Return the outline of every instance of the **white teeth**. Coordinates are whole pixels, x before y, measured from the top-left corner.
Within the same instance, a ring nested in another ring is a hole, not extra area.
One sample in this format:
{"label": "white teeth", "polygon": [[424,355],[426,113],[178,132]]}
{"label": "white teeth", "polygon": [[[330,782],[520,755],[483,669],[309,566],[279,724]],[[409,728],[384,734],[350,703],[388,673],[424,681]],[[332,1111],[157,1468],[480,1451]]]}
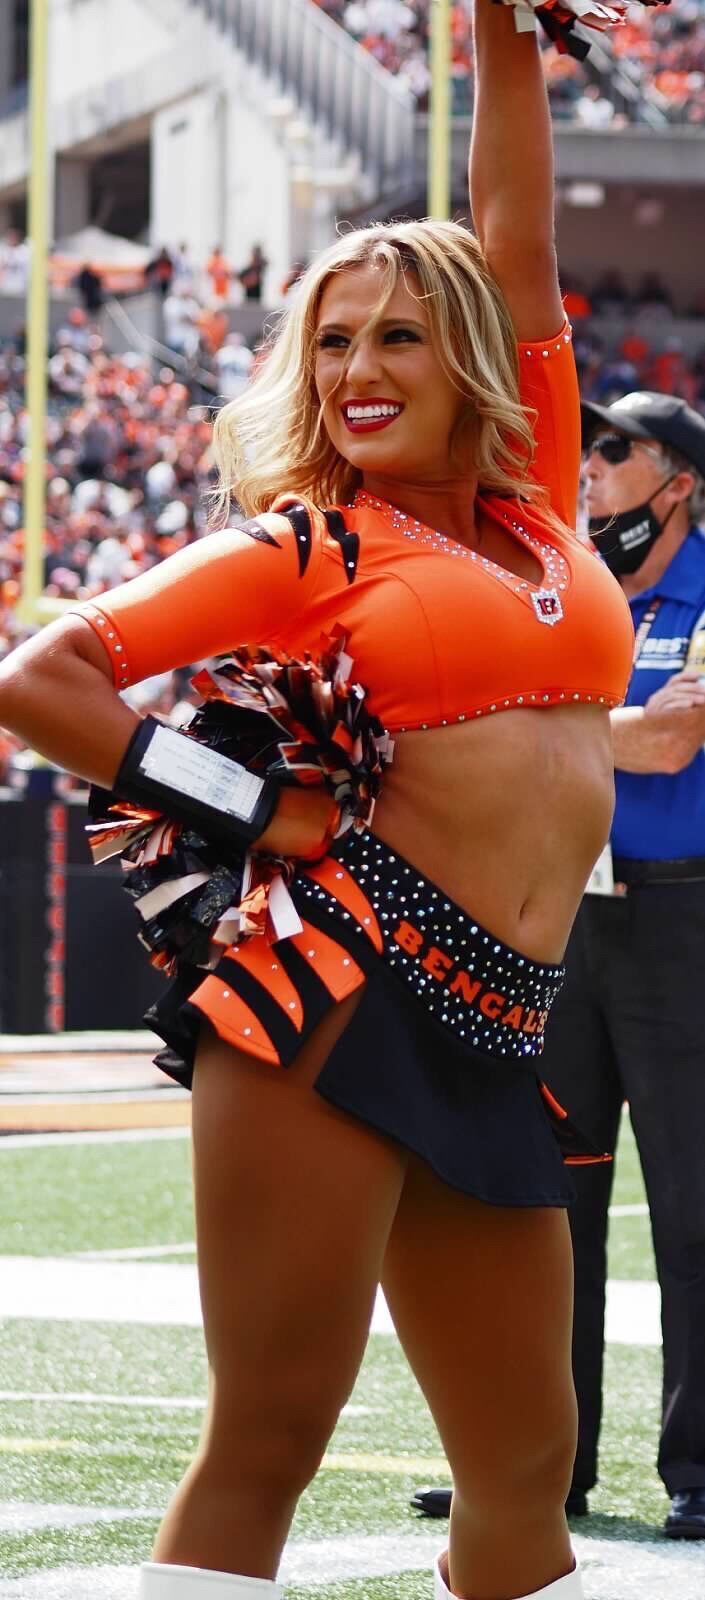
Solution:
{"label": "white teeth", "polygon": [[383,404],[385,405],[370,405],[366,406],[358,405],[346,405],[345,410],[348,419],[353,421],[374,420],[384,417],[390,416],[394,417],[400,414],[402,407],[397,405]]}

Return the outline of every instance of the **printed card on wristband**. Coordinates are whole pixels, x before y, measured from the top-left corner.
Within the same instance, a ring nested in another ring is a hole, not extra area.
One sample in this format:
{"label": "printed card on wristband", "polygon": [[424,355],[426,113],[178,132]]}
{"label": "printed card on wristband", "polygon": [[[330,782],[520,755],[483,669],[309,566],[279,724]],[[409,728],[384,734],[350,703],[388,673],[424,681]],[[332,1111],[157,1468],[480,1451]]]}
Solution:
{"label": "printed card on wristband", "polygon": [[139,761],[139,769],[145,776],[190,799],[245,822],[252,822],[265,782],[240,764],[166,726],[160,725],[155,730]]}

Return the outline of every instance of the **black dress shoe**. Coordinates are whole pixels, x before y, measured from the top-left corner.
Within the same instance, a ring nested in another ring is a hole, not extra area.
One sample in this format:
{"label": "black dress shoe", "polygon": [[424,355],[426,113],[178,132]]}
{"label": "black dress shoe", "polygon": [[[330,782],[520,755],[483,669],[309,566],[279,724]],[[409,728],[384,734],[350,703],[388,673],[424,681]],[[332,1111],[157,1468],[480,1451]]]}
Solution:
{"label": "black dress shoe", "polygon": [[427,1516],[437,1518],[446,1518],[450,1515],[452,1488],[426,1488],[415,1491],[410,1503],[413,1508],[420,1511]]}
{"label": "black dress shoe", "polygon": [[[411,1507],[434,1519],[448,1517],[450,1513],[452,1490],[448,1488],[424,1488],[416,1491],[410,1502]],[[571,1490],[566,1503],[566,1515],[571,1518],[578,1518],[588,1515],[588,1507],[587,1496],[583,1491]]]}
{"label": "black dress shoe", "polygon": [[672,1499],[671,1509],[664,1524],[664,1532],[669,1538],[697,1539],[705,1539],[705,1487],[676,1492]]}

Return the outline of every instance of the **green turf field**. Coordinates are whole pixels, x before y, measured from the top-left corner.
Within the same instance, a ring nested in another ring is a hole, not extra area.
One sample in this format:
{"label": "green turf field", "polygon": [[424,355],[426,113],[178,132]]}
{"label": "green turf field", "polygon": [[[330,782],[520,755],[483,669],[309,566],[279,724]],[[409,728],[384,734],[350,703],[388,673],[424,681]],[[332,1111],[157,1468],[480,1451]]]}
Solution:
{"label": "green turf field", "polygon": [[[136,1564],[147,1557],[159,1510],[185,1467],[196,1441],[205,1374],[201,1335],[197,1327],[139,1325],[95,1320],[47,1319],[0,1320],[0,1505],[5,1513],[0,1534],[1,1580],[18,1579],[46,1568]],[[167,1246],[186,1248],[163,1258],[185,1267],[193,1259],[188,1144],[181,1138],[166,1140],[1,1148],[4,1181],[0,1231],[0,1256],[76,1258],[86,1252],[155,1251]],[[373,1334],[352,1400],[337,1429],[322,1471],[300,1504],[292,1536],[302,1541],[398,1534],[426,1539],[435,1527],[407,1509],[408,1496],[419,1483],[448,1481],[437,1436],[394,1338]],[[613,1344],[607,1351],[602,1483],[593,1498],[594,1516],[575,1531],[602,1539],[652,1539],[668,1505],[654,1469],[661,1356],[657,1348]],[[649,1280],[654,1270],[646,1216],[632,1215],[612,1219],[610,1277]],[[427,1570],[316,1587],[321,1600],[420,1600],[431,1593]],[[631,1131],[625,1123],[612,1200],[618,1205],[642,1205],[643,1191]],[[11,1528],[13,1505],[19,1508],[17,1532]],[[293,1584],[286,1596],[311,1592]],[[446,1524],[435,1524],[440,1548]]]}

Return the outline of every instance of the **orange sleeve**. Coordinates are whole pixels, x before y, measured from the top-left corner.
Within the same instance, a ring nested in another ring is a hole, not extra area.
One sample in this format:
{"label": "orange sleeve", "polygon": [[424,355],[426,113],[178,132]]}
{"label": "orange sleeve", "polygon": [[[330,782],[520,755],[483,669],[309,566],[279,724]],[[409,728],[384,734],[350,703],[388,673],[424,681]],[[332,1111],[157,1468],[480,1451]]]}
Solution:
{"label": "orange sleeve", "polygon": [[581,428],[580,401],[570,325],[566,322],[560,332],[549,340],[519,344],[519,380],[521,404],[537,413],[534,423],[536,451],[529,475],[548,490],[552,509],[573,529],[576,525],[581,449]]}
{"label": "orange sleeve", "polygon": [[131,581],[71,610],[86,618],[110,656],[115,686],[120,690],[153,675],[228,652],[239,646],[273,642],[311,601],[315,593],[322,554],[321,535],[313,519],[295,529],[285,517],[269,515],[200,539]]}

